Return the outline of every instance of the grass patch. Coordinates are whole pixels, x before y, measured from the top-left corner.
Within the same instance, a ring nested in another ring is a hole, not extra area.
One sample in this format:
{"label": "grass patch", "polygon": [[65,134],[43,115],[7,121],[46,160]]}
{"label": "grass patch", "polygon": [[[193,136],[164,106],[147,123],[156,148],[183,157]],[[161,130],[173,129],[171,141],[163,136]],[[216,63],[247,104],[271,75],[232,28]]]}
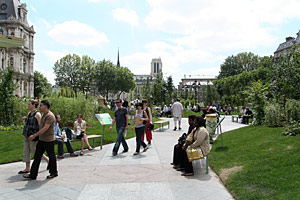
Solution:
{"label": "grass patch", "polygon": [[234,194],[237,199],[300,199],[300,194],[299,190],[300,182],[300,174],[299,137],[290,137],[282,135],[283,128],[255,127],[251,126],[224,133],[223,137],[225,146],[221,146],[220,137],[216,142],[213,147],[209,157],[210,166],[217,172],[229,190]]}
{"label": "grass patch", "polygon": [[[0,131],[0,136],[3,140],[0,140],[0,164],[8,163],[12,162],[21,161],[23,157],[23,144],[24,138],[22,134],[23,130],[15,130],[11,131]],[[88,126],[91,128],[87,128],[87,135],[103,135],[103,128],[97,120],[96,118],[93,120],[88,122]],[[116,129],[114,124],[112,131],[109,131],[109,125],[105,125],[105,134],[104,138],[103,143],[104,144],[114,143],[117,137]],[[81,146],[81,141],[72,142],[72,146],[75,151],[80,150]],[[135,130],[131,131],[131,126],[130,124],[126,139],[130,138],[135,137]],[[100,145],[99,139],[96,139],[96,146]],[[158,121],[158,118],[153,118],[153,122]],[[64,152],[67,152],[66,146],[64,144]],[[57,145],[55,145],[55,150],[57,154]],[[155,129],[159,127],[158,125],[155,125]],[[91,146],[92,144],[92,140],[89,140]],[[131,124],[133,120],[129,120]],[[113,112],[108,112],[112,115]]]}

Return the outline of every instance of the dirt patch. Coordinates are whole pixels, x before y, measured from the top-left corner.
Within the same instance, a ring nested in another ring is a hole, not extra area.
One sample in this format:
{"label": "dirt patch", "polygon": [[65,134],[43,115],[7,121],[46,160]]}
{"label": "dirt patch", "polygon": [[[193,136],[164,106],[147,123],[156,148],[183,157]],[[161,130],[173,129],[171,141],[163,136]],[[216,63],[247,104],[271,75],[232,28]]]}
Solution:
{"label": "dirt patch", "polygon": [[291,145],[287,146],[284,150],[289,150],[293,149],[293,146],[289,146]]}
{"label": "dirt patch", "polygon": [[242,170],[243,166],[235,166],[231,168],[225,168],[221,169],[220,176],[221,180],[224,182],[233,174],[241,170]]}

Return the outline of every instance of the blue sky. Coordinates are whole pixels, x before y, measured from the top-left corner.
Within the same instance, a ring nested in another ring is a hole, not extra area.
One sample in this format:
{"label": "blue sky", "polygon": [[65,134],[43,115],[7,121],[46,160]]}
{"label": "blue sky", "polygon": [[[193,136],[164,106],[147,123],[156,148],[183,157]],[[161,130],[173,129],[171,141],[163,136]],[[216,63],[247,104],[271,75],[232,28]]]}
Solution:
{"label": "blue sky", "polygon": [[33,25],[36,32],[34,41],[35,49],[35,70],[42,72],[53,85],[54,82],[53,68],[55,61],[68,54],[88,55],[97,61],[104,59],[109,59],[116,63],[118,46],[120,50],[120,59],[121,65],[127,67],[135,74],[150,74],[150,65],[151,59],[161,57],[163,64],[163,73],[167,76],[172,75],[176,86],[184,75],[218,75],[220,66],[226,57],[242,52],[252,52],[261,56],[273,54],[279,44],[285,41],[285,37],[290,36],[296,37],[296,33],[300,30],[300,2],[295,0],[184,0],[54,0],[20,0],[27,5],[29,23]]}

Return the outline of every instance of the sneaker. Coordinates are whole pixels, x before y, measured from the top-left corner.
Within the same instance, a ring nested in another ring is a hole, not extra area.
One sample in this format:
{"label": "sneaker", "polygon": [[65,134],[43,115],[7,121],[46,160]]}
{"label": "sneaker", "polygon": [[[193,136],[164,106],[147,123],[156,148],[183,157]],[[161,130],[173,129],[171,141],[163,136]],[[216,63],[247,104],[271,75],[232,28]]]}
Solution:
{"label": "sneaker", "polygon": [[134,155],[138,155],[140,153],[138,152],[134,152],[133,156]]}
{"label": "sneaker", "polygon": [[61,159],[65,159],[64,158],[63,154],[62,156],[58,155],[57,158]]}
{"label": "sneaker", "polygon": [[172,130],[176,131],[177,127],[176,127]]}
{"label": "sneaker", "polygon": [[183,128],[179,127],[179,131],[180,130]]}
{"label": "sneaker", "polygon": [[124,153],[128,152],[128,148],[127,150],[123,150],[122,153]]}
{"label": "sneaker", "polygon": [[116,156],[118,154],[116,152],[112,152],[112,156]]}

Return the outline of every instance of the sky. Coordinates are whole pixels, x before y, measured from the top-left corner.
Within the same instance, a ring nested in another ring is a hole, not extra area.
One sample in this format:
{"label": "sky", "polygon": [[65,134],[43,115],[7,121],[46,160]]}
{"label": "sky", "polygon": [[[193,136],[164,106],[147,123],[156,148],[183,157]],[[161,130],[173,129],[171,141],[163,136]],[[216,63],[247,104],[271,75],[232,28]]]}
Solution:
{"label": "sky", "polygon": [[290,36],[295,37],[300,28],[300,0],[178,0],[36,0],[20,0],[27,4],[29,24],[34,26],[35,33],[34,42],[35,60],[34,64],[35,70],[42,72],[51,84],[55,84],[53,69],[54,63],[67,54],[88,55],[96,61],[107,59],[117,64],[117,53],[119,48],[121,66],[127,67],[135,74],[150,74],[152,58],[161,58],[163,64],[162,68],[164,76],[173,76],[175,87],[184,76],[215,76],[219,74],[220,68],[226,57],[243,52],[251,52],[259,56],[272,55],[280,43],[284,42],[286,37]]}

